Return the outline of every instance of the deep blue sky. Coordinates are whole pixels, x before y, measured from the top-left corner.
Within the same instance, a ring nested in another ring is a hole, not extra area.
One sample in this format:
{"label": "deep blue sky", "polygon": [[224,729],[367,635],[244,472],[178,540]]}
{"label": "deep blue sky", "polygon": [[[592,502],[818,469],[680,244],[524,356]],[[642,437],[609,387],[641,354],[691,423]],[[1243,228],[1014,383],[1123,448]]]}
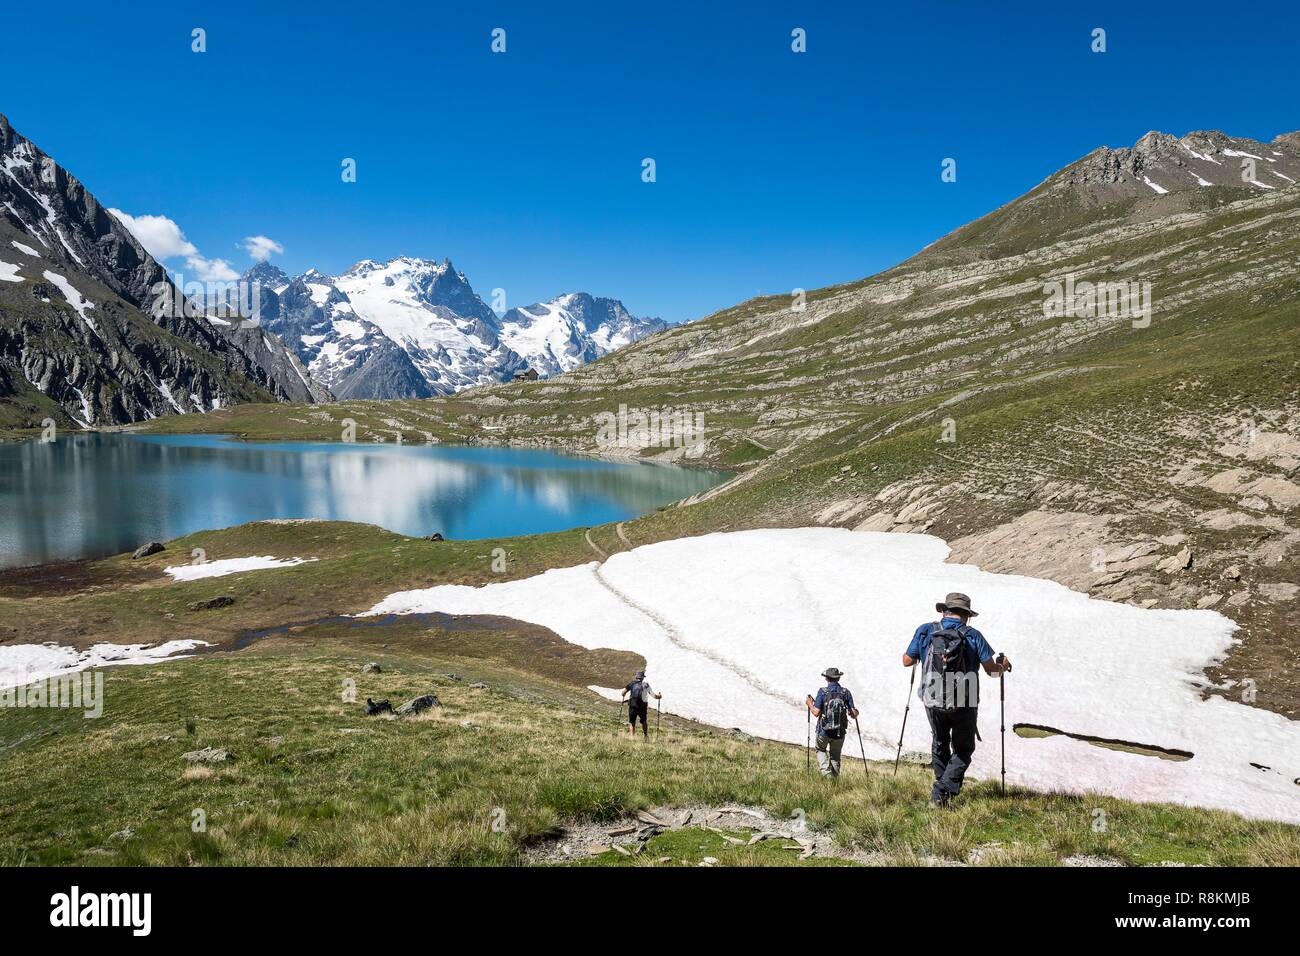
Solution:
{"label": "deep blue sky", "polygon": [[[205,256],[250,265],[238,242],[263,233],[286,247],[274,260],[288,271],[342,271],[359,258],[450,257],[485,298],[499,285],[515,306],[578,289],[621,298],[633,312],[678,321],[696,318],[754,295],[853,280],[892,265],[941,235],[1013,198],[1097,145],[1129,145],[1151,128],[1179,134],[1206,127],[1265,140],[1300,126],[1300,7],[1277,2],[1240,17],[1220,3],[691,3],[484,4],[302,3],[298,14],[262,2],[9,3],[0,15],[7,41],[0,59],[0,113],[77,176],[109,207],[173,218]],[[490,30],[507,29],[507,54],[490,53]],[[807,29],[808,53],[790,52],[792,28]],[[1107,29],[1108,53],[1090,52],[1092,28]],[[208,52],[190,52],[192,28],[207,29]],[[342,158],[358,160],[358,182],[341,182]],[[658,182],[641,183],[641,159],[657,160]],[[940,182],[943,158],[957,159],[957,183]]]}

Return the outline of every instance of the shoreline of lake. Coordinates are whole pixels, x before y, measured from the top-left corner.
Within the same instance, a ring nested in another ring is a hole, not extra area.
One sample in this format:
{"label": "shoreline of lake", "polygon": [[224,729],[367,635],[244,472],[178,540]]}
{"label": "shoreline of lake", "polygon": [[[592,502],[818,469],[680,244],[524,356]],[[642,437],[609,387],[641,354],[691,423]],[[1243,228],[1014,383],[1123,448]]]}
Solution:
{"label": "shoreline of lake", "polygon": [[538,534],[634,518],[721,484],[731,473],[656,461],[614,459],[558,450],[501,445],[316,441],[248,441],[228,435],[156,435],[126,430],[79,432],[51,442],[31,441],[0,445],[0,499],[8,515],[0,519],[0,570],[101,558],[128,551],[149,540],[161,540],[263,520],[356,521],[412,536],[441,535],[462,540]]}

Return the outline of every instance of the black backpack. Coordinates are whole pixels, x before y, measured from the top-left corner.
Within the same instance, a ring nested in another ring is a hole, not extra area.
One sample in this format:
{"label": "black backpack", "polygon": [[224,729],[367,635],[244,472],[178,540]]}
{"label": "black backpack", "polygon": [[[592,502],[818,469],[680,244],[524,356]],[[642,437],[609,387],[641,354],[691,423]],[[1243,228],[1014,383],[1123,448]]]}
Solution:
{"label": "black backpack", "polygon": [[643,697],[645,684],[641,681],[635,681],[628,685],[629,696],[628,701],[630,705],[639,706],[643,701]]}
{"label": "black backpack", "polygon": [[947,712],[962,708],[978,706],[978,672],[966,638],[970,628],[965,625],[945,629],[941,623],[936,623],[931,630],[928,650],[923,663],[921,696],[927,707]]}
{"label": "black backpack", "polygon": [[826,690],[824,696],[819,719],[819,731],[828,737],[837,738],[844,736],[847,730],[849,716],[847,703],[845,699],[846,693],[841,687],[835,690]]}

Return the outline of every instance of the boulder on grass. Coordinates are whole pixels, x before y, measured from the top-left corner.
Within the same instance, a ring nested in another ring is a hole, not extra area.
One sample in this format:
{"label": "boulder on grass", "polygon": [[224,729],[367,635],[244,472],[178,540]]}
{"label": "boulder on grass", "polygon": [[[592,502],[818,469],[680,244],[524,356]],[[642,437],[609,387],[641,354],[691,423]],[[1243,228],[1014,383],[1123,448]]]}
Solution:
{"label": "boulder on grass", "polygon": [[223,762],[230,758],[229,750],[208,747],[203,749],[184,753],[182,757],[190,763],[218,763]]}
{"label": "boulder on grass", "polygon": [[210,599],[194,602],[188,606],[190,611],[198,611],[222,608],[230,606],[235,603],[234,597],[227,595],[220,595]]}
{"label": "boulder on grass", "polygon": [[373,716],[384,713],[392,713],[393,709],[389,700],[385,699],[377,702],[370,698],[366,698],[365,711],[367,716]]}
{"label": "boulder on grass", "polygon": [[162,543],[155,541],[151,541],[139,547],[133,552],[132,559],[137,560],[160,552],[166,549]]}
{"label": "boulder on grass", "polygon": [[426,694],[407,702],[396,709],[395,714],[402,717],[415,715],[432,708],[442,708],[441,702],[434,694]]}

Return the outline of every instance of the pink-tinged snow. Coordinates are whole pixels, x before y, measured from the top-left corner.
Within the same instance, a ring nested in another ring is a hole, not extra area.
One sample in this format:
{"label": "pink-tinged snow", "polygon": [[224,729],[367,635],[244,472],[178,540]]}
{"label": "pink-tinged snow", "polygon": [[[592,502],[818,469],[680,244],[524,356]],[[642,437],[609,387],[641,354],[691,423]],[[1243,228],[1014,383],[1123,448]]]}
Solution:
{"label": "pink-tinged snow", "polygon": [[[826,666],[841,667],[857,702],[868,758],[893,758],[910,677],[900,659],[917,625],[935,619],[934,603],[951,590],[969,593],[981,615],[975,620],[996,651],[1008,653],[1016,668],[1007,678],[1007,782],[1042,790],[1091,791],[1142,801],[1167,801],[1237,811],[1247,816],[1300,821],[1300,724],[1229,697],[1202,698],[1205,666],[1223,658],[1233,642],[1234,622],[1210,610],[1150,610],[1092,599],[1050,581],[981,571],[975,566],[945,563],[949,547],[937,537],[816,528],[720,533],[648,545],[590,564],[480,588],[451,585],[392,594],[367,613],[492,613],[537,623],[578,645],[634,651],[645,657],[650,678],[664,695],[664,709],[705,722],[799,744],[805,735],[804,695],[815,691]],[[1021,738],[1009,730],[1019,722],[1046,725],[1062,731],[1192,752],[1194,758],[1183,763],[1107,749],[1065,737]],[[980,743],[970,776],[991,779],[999,775],[998,680],[983,675]],[[929,737],[924,712],[915,698],[903,748],[928,753]]]}
{"label": "pink-tinged snow", "polygon": [[94,308],[94,304],[85,299],[65,277],[46,269],[43,274],[45,278],[59,288],[68,304],[74,309],[90,329],[98,335],[96,323],[87,315],[88,311]]}
{"label": "pink-tinged snow", "polygon": [[20,266],[0,260],[0,281],[5,281],[17,283],[24,281],[23,277],[19,275]]}
{"label": "pink-tinged snow", "polygon": [[0,688],[22,686],[35,681],[92,668],[121,665],[153,663],[190,656],[184,652],[207,645],[206,641],[185,639],[171,641],[155,646],[141,644],[123,645],[100,643],[83,652],[71,647],[50,643],[0,646]]}
{"label": "pink-tinged snow", "polygon": [[209,561],[197,564],[168,567],[163,570],[176,581],[188,581],[223,576],[247,571],[286,567],[291,567],[318,560],[317,558],[306,559],[298,557],[282,559],[271,556],[252,556],[248,557]]}

